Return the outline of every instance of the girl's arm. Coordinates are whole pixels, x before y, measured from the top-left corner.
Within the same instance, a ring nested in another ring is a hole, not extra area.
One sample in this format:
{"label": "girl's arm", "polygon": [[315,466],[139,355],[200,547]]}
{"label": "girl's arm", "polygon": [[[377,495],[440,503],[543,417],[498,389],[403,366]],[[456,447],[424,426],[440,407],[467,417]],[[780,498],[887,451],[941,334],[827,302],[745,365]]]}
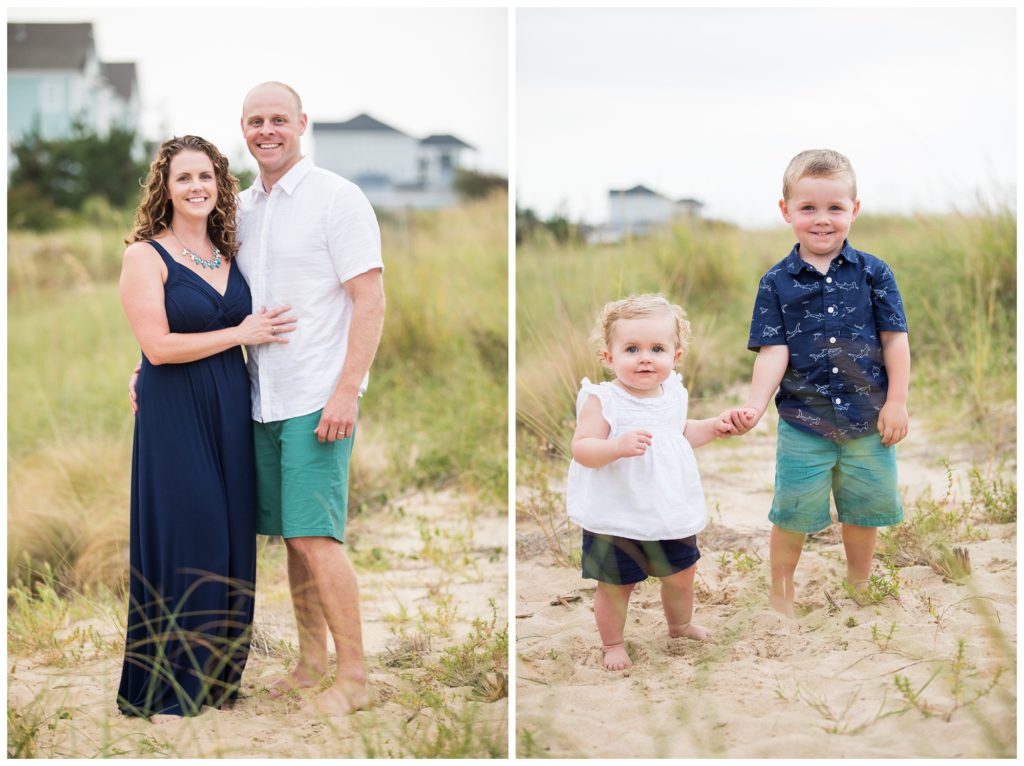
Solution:
{"label": "girl's arm", "polygon": [[683,435],[694,449],[702,446],[717,438],[729,436],[730,432],[721,427],[726,413],[717,417],[698,420],[687,420],[684,428]]}
{"label": "girl's arm", "polygon": [[257,345],[270,342],[288,343],[280,334],[294,331],[295,318],[280,316],[289,306],[249,315],[241,324],[236,327],[201,333],[170,333],[164,302],[164,284],[166,277],[166,267],[161,259],[153,257],[153,249],[140,242],[131,245],[125,250],[120,281],[120,295],[128,320],[145,356],[154,365],[184,363],[208,357],[239,345]]}
{"label": "girl's arm", "polygon": [[638,430],[622,434],[614,439],[609,439],[610,427],[602,415],[599,398],[591,394],[582,408],[572,442],[572,454],[577,463],[589,468],[600,468],[620,458],[643,455],[652,438],[649,432]]}

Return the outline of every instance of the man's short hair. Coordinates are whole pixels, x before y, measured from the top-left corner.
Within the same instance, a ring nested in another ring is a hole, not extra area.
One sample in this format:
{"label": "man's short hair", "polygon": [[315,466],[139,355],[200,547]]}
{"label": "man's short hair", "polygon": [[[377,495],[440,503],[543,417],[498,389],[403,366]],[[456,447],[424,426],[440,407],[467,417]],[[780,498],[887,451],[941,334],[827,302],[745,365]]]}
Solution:
{"label": "man's short hair", "polygon": [[847,157],[836,151],[827,149],[803,150],[791,160],[784,174],[783,183],[783,199],[788,200],[795,184],[803,178],[834,178],[845,175],[850,180],[851,194],[851,199],[857,199],[856,177],[851,164]]}
{"label": "man's short hair", "polygon": [[259,84],[250,89],[243,101],[243,108],[249,97],[256,90],[269,86],[274,86],[282,88],[289,92],[295,100],[298,115],[301,116],[303,112],[301,98],[296,90],[287,84],[279,81],[268,81]]}

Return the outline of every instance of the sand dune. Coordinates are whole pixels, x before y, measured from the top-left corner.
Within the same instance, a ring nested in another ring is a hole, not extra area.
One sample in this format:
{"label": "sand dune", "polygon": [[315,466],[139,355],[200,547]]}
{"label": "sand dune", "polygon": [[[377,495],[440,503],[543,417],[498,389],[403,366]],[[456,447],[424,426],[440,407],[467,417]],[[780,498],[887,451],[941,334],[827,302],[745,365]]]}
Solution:
{"label": "sand dune", "polygon": [[[1016,524],[976,523],[972,540],[956,542],[968,550],[973,572],[961,585],[946,581],[929,566],[908,566],[896,569],[898,595],[861,607],[842,589],[845,561],[837,525],[809,540],[797,571],[797,621],[786,621],[767,607],[769,507],[774,466],[774,427],[764,424],[744,439],[712,445],[698,452],[713,522],[700,538],[695,622],[711,629],[714,641],[705,643],[667,637],[656,580],[639,585],[631,602],[625,637],[635,667],[620,674],[604,671],[592,609],[594,582],[582,580],[575,569],[555,566],[538,529],[521,517],[518,522],[517,601],[517,739],[520,756],[632,758],[637,757],[1012,757],[1016,751]],[[918,431],[900,449],[900,481],[906,501],[921,497],[943,498],[948,480],[941,458],[950,456],[955,483],[953,503],[964,499],[972,457],[966,449],[953,456],[938,454]],[[877,558],[874,571],[883,579],[890,576]],[[1012,481],[1015,466],[1009,464],[1002,475]],[[581,597],[551,605],[558,596]]]}
{"label": "sand dune", "polygon": [[[349,546],[359,572],[367,665],[377,707],[342,720],[324,719],[301,711],[307,698],[270,699],[264,687],[284,671],[297,643],[281,550],[265,551],[258,576],[256,623],[259,649],[252,652],[243,680],[243,697],[233,710],[207,711],[197,717],[161,725],[120,716],[114,706],[123,640],[114,613],[68,624],[60,633],[70,639],[63,658],[8,656],[8,702],[16,717],[9,729],[8,750],[34,730],[30,743],[35,755],[50,757],[93,757],[99,755],[135,757],[307,757],[443,755],[489,757],[507,753],[507,669],[504,662],[465,668],[465,682],[455,685],[439,671],[444,650],[472,644],[477,619],[492,643],[507,626],[507,517],[491,508],[480,508],[467,498],[446,494],[412,496],[350,522]],[[92,630],[104,648],[75,639]]]}

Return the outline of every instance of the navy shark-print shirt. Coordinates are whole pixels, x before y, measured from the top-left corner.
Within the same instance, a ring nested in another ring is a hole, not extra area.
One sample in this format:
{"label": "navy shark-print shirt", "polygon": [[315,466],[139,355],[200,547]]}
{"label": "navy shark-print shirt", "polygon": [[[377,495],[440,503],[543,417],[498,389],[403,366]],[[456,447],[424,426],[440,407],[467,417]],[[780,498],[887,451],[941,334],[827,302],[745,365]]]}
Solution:
{"label": "navy shark-print shirt", "polygon": [[846,241],[824,275],[800,258],[798,243],[788,256],[771,268],[760,280],[747,347],[754,351],[766,345],[788,345],[789,364],[775,399],[781,419],[803,431],[839,441],[876,434],[878,414],[886,399],[888,380],[882,354],[879,331],[908,332],[903,303],[891,268],[877,257],[854,249]]}

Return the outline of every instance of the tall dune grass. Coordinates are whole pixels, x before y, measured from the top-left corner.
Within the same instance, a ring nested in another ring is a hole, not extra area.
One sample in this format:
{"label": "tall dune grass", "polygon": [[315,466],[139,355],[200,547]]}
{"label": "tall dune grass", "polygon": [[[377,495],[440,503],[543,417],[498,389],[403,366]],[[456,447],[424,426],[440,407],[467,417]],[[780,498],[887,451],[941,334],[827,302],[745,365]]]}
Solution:
{"label": "tall dune grass", "polygon": [[[604,373],[586,342],[594,317],[605,302],[636,292],[661,292],[688,310],[694,337],[683,363],[683,374],[698,409],[700,398],[745,390],[755,355],[745,349],[751,313],[760,275],[788,253],[794,239],[787,228],[748,232],[711,222],[699,223],[604,247],[559,246],[549,241],[528,242],[517,249],[517,420],[521,434],[534,436],[547,448],[565,457],[574,422],[574,402],[580,378],[602,379]],[[1016,222],[1013,210],[1005,208],[972,215],[896,217],[863,215],[854,225],[850,240],[854,246],[883,258],[894,269],[908,313],[913,361],[911,409],[941,413],[953,435],[984,438],[1003,445],[1014,441],[1016,282]]]}
{"label": "tall dune grass", "polygon": [[[29,578],[48,564],[67,587],[117,586],[126,575],[130,462],[133,420],[127,401],[127,378],[140,352],[121,308],[117,289],[123,229],[70,229],[45,235],[14,233],[9,236],[8,393],[8,583]],[[410,487],[452,484],[493,501],[505,496],[507,466],[507,198],[501,195],[457,208],[381,220],[388,306],[383,339],[361,407],[359,435],[353,457],[352,500],[353,509]]]}

